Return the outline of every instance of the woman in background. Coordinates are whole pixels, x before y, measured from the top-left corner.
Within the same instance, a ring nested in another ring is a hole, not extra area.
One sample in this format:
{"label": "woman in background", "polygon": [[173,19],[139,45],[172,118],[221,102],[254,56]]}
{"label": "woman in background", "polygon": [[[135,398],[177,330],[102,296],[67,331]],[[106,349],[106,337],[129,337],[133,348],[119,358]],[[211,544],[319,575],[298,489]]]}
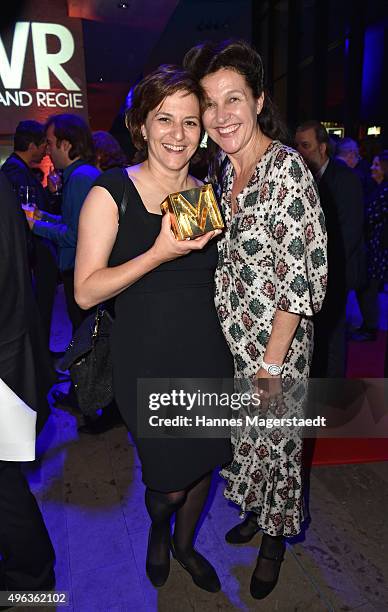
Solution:
{"label": "woman in background", "polygon": [[104,131],[95,131],[92,135],[96,158],[96,167],[103,172],[114,167],[125,167],[127,164],[127,160],[125,155],[116,139],[108,132]]}
{"label": "woman in background", "polygon": [[366,287],[357,293],[361,312],[363,316],[362,324],[352,336],[353,341],[373,341],[377,339],[377,333],[379,325],[379,292],[381,288],[381,284],[387,281],[388,271],[388,149],[374,157],[371,167],[371,175],[377,186],[374,190],[366,205],[366,214],[365,233],[367,260],[367,267],[368,283]]}

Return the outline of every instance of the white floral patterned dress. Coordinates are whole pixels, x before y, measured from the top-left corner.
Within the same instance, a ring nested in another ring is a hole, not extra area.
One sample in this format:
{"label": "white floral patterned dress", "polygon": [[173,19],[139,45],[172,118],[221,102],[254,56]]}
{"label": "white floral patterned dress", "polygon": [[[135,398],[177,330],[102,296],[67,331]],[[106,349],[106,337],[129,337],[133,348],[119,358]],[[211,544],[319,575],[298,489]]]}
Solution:
{"label": "white floral patterned dress", "polygon": [[[282,383],[308,377],[313,345],[313,326],[311,317],[321,309],[327,281],[326,240],[325,222],[314,180],[298,153],[278,141],[273,141],[259,161],[252,177],[245,189],[237,197],[237,211],[231,219],[231,196],[234,173],[229,161],[224,170],[221,206],[226,226],[225,234],[219,242],[219,263],[216,273],[216,306],[222,327],[234,358],[236,378],[248,378],[254,376],[260,366],[271,331],[275,311],[279,309],[301,315],[301,320],[285,360]],[[258,524],[267,534],[291,536],[299,533],[303,516],[301,460],[302,442],[299,435],[288,435],[274,428],[269,436],[257,430],[239,429],[233,430],[234,461],[220,473],[228,481],[224,496],[239,505],[243,511],[254,511],[257,515]]]}

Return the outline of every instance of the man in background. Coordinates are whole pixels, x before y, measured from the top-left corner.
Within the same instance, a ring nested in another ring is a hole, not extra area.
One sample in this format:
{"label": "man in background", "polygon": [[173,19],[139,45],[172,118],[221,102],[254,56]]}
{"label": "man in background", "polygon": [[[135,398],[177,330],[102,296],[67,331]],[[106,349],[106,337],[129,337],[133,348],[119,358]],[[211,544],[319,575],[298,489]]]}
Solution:
{"label": "man in background", "polygon": [[296,148],[305,160],[316,180],[320,196],[321,205],[325,216],[328,242],[328,282],[326,295],[321,312],[317,314],[314,320],[315,326],[314,352],[311,373],[312,377],[329,378],[344,378],[346,371],[346,307],[348,291],[362,287],[366,280],[365,250],[363,235],[364,212],[362,191],[360,181],[351,169],[329,157],[329,138],[326,130],[322,124],[313,120],[304,123],[298,127],[295,136]]}
{"label": "man in background", "polygon": [[[39,432],[48,418],[47,392],[54,381],[48,351],[40,325],[40,318],[32,292],[27,253],[24,214],[18,205],[15,195],[4,173],[0,171],[0,190],[1,204],[0,227],[0,293],[1,297],[0,320],[0,377],[12,391],[37,413],[37,427]],[[55,583],[54,568],[55,554],[39,508],[17,461],[0,461],[0,590],[51,590]]]}
{"label": "man in background", "polygon": [[[21,187],[28,187],[33,189],[35,194],[35,202],[38,208],[48,209],[50,205],[50,200],[47,192],[32,170],[40,163],[47,152],[47,143],[44,126],[35,121],[22,121],[17,126],[14,137],[14,151],[3,164],[2,169],[12,186],[17,196]],[[36,299],[45,330],[48,347],[49,341],[52,315],[58,275],[56,247],[50,242],[42,237],[28,235],[30,265],[34,273]]]}
{"label": "man in background", "polygon": [[82,205],[94,181],[101,172],[93,165],[94,159],[94,149],[90,129],[81,117],[70,114],[61,114],[50,117],[46,125],[47,149],[55,168],[63,171],[62,215],[58,216],[50,214],[43,209],[39,215],[41,220],[30,220],[29,224],[34,234],[51,240],[59,249],[59,267],[63,281],[68,312],[74,332],[89,313],[78,306],[74,298],[74,271],[79,217]]}
{"label": "man in background", "polygon": [[[71,114],[61,114],[49,117],[46,126],[47,150],[56,169],[63,171],[62,180],[62,212],[61,216],[53,215],[44,210],[39,211],[36,215],[38,220],[27,219],[30,227],[35,235],[51,240],[58,247],[59,259],[59,267],[63,283],[68,314],[72,325],[72,335],[90,313],[81,309],[76,302],[74,296],[74,272],[79,218],[82,205],[95,179],[99,176],[100,172],[94,165],[94,148],[90,129],[81,117]],[[52,394],[58,404],[69,404],[77,407],[77,402],[73,385],[67,395],[57,390]]]}
{"label": "man in background", "polygon": [[358,143],[350,137],[344,137],[346,138],[339,139],[336,144],[335,155],[336,160],[345,164],[351,169],[352,169],[359,178],[361,182],[364,198],[364,208],[367,204],[368,200],[376,188],[376,184],[372,178],[368,162],[361,158]]}

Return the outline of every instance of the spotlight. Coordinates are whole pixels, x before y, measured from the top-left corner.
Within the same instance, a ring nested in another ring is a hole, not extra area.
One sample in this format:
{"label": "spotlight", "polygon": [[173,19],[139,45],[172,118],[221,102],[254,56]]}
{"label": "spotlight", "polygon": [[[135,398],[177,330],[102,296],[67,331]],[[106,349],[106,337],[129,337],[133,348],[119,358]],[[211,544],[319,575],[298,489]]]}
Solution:
{"label": "spotlight", "polygon": [[124,1],[117,3],[117,7],[121,9],[128,9],[129,7],[129,3]]}

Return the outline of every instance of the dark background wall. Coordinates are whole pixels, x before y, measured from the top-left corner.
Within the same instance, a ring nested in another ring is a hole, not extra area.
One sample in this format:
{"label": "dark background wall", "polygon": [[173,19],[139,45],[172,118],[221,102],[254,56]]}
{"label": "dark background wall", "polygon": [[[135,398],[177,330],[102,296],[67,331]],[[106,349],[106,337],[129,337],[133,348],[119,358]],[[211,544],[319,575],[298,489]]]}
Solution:
{"label": "dark background wall", "polygon": [[388,19],[388,2],[384,0],[359,1],[345,0],[268,0],[252,3],[253,21],[252,41],[262,53],[267,72],[267,81],[275,99],[291,127],[306,119],[317,118],[326,122],[336,122],[344,127],[347,135],[357,138],[365,137],[367,126],[377,125],[384,127],[384,139],[387,146],[387,115]]}
{"label": "dark background wall", "polygon": [[[106,126],[113,109],[111,94],[115,93],[115,105],[124,100],[124,92],[139,77],[164,62],[179,63],[187,49],[205,39],[220,40],[231,37],[241,37],[252,42],[263,56],[268,86],[276,102],[291,128],[306,119],[313,118],[343,126],[347,135],[363,139],[370,125],[382,126],[383,133],[379,140],[384,140],[387,147],[387,87],[382,86],[386,80],[388,52],[388,0],[179,0],[172,9],[167,19],[164,14],[159,33],[147,33],[138,21],[138,27],[128,30],[128,25],[84,20],[87,79],[89,83],[89,105],[92,123]],[[152,10],[153,1],[144,0],[144,20]],[[145,47],[144,38],[148,36],[152,43]],[[128,16],[132,10],[129,2]]]}
{"label": "dark background wall", "polygon": [[168,62],[179,63],[187,49],[198,42],[208,39],[219,40],[231,37],[241,37],[253,42],[263,57],[267,75],[267,84],[290,127],[295,127],[302,119],[315,118],[344,126],[348,135],[364,138],[368,126],[377,125],[383,128],[382,140],[387,147],[387,90],[386,83],[388,44],[388,0],[131,0],[121,2],[114,0],[16,0],[6,5],[14,21],[23,16],[23,5],[32,5],[50,15],[59,6],[66,10],[70,17],[82,19],[89,115],[92,129],[109,129],[125,101],[128,91],[138,78],[161,63]]}

